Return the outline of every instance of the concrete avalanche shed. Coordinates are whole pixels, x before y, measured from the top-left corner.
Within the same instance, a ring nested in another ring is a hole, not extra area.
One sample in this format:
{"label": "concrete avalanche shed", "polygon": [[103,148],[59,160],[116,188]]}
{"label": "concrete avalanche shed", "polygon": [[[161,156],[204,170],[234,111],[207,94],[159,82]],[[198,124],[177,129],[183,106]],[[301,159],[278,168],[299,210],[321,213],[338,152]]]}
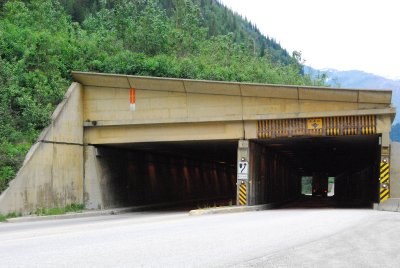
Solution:
{"label": "concrete avalanche shed", "polygon": [[40,207],[60,207],[74,203],[83,203],[88,208],[93,209],[200,200],[230,199],[239,206],[283,202],[297,198],[301,193],[301,177],[306,176],[336,178],[337,198],[346,202],[357,202],[378,207],[395,202],[400,197],[399,178],[391,175],[389,134],[396,109],[391,106],[392,91],[388,90],[364,90],[207,81],[105,74],[73,72],[73,82],[52,116],[51,124],[44,130],[27,155],[23,165],[9,187],[0,197],[0,213],[16,212],[29,213]]}

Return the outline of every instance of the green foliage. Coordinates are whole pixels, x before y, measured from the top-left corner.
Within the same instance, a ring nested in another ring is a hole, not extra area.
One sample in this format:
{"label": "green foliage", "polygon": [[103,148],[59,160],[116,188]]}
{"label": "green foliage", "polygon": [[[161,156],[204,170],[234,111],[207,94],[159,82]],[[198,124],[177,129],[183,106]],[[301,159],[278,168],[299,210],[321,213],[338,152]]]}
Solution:
{"label": "green foliage", "polygon": [[303,176],[301,179],[301,190],[302,194],[307,195],[311,195],[312,193],[312,182],[313,178],[309,176]]}
{"label": "green foliage", "polygon": [[302,62],[300,53],[290,56],[274,41],[260,34],[256,27],[213,0],[23,0],[0,1],[0,184],[0,192],[5,189],[20,167],[24,156],[41,131],[49,124],[52,112],[57,104],[62,100],[64,93],[71,81],[70,70],[199,79],[306,85],[323,85],[323,79],[314,80],[302,73]]}
{"label": "green foliage", "polygon": [[22,215],[21,213],[11,212],[11,213],[6,214],[8,215],[4,215],[0,214],[0,222],[3,222],[7,220],[8,219],[12,218],[21,217]]}
{"label": "green foliage", "polygon": [[38,208],[35,213],[36,215],[40,216],[59,215],[65,214],[71,212],[82,212],[83,208],[84,210],[84,205],[82,204],[71,204],[64,207],[46,208]]}

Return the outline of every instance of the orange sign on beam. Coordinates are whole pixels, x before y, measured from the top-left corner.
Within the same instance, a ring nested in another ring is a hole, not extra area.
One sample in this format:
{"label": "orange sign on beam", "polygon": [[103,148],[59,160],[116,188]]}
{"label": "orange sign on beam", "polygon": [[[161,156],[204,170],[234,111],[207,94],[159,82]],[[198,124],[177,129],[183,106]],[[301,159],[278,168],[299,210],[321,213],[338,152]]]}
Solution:
{"label": "orange sign on beam", "polygon": [[130,88],[130,109],[131,111],[135,111],[136,107],[136,103],[135,90],[134,88]]}

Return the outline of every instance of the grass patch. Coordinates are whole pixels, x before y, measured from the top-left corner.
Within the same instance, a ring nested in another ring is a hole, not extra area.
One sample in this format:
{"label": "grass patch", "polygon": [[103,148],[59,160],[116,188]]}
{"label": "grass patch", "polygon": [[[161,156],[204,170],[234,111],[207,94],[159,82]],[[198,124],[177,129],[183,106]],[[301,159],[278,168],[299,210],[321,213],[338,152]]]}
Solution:
{"label": "grass patch", "polygon": [[10,213],[6,214],[8,215],[4,215],[0,214],[0,222],[3,222],[10,218],[14,218],[22,216],[22,214],[21,213],[12,212]]}
{"label": "grass patch", "polygon": [[82,204],[70,204],[65,207],[45,208],[38,208],[35,213],[36,215],[41,216],[60,215],[65,214],[71,212],[82,212],[84,208],[84,205]]}
{"label": "grass patch", "polygon": [[[47,208],[38,208],[35,213],[35,214],[39,216],[60,215],[65,214],[71,212],[82,212],[84,208],[84,204],[70,204],[65,207]],[[22,215],[21,213],[11,212],[6,215],[0,214],[0,222],[4,222],[11,218],[21,217]]]}

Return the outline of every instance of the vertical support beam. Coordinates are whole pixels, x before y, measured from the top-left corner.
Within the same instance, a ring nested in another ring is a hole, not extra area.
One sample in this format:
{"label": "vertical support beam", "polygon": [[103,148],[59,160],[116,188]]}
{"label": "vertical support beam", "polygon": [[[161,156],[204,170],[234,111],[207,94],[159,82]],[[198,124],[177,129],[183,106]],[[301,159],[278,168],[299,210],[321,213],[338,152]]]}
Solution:
{"label": "vertical support beam", "polygon": [[[240,140],[238,145],[237,164],[238,169],[237,172],[237,205],[257,205],[262,203],[266,200],[263,200],[263,192],[260,173],[261,166],[262,148],[260,144],[247,140]],[[244,195],[246,198],[245,202],[243,202]]]}
{"label": "vertical support beam", "polygon": [[391,187],[393,180],[396,180],[396,178],[390,176],[390,138],[389,134],[391,130],[391,124],[393,119],[391,115],[378,115],[376,123],[377,133],[381,133],[380,142],[381,147],[379,169],[379,201],[381,204],[391,197]]}
{"label": "vertical support beam", "polygon": [[392,142],[390,146],[390,178],[391,182],[390,189],[390,194],[391,198],[400,198],[400,165],[397,163],[400,163],[400,143],[396,142]]}
{"label": "vertical support beam", "polygon": [[237,188],[236,205],[252,205],[249,202],[249,198],[251,197],[251,193],[249,191],[249,182],[250,174],[247,172],[250,170],[249,167],[250,154],[249,141],[247,140],[238,140],[237,165]]}
{"label": "vertical support beam", "polygon": [[100,177],[100,173],[97,161],[97,149],[93,146],[88,145],[84,147],[84,156],[85,160],[84,167],[84,204],[87,209],[103,209],[104,207],[102,195]]}
{"label": "vertical support beam", "polygon": [[379,168],[379,202],[382,203],[386,201],[390,196],[390,139],[389,132],[383,132],[381,138],[381,156]]}
{"label": "vertical support beam", "polygon": [[264,196],[264,191],[265,191],[262,187],[262,167],[263,149],[262,151],[263,146],[253,141],[250,141],[249,146],[249,190],[250,196],[249,203],[252,205],[257,205],[265,203]]}

